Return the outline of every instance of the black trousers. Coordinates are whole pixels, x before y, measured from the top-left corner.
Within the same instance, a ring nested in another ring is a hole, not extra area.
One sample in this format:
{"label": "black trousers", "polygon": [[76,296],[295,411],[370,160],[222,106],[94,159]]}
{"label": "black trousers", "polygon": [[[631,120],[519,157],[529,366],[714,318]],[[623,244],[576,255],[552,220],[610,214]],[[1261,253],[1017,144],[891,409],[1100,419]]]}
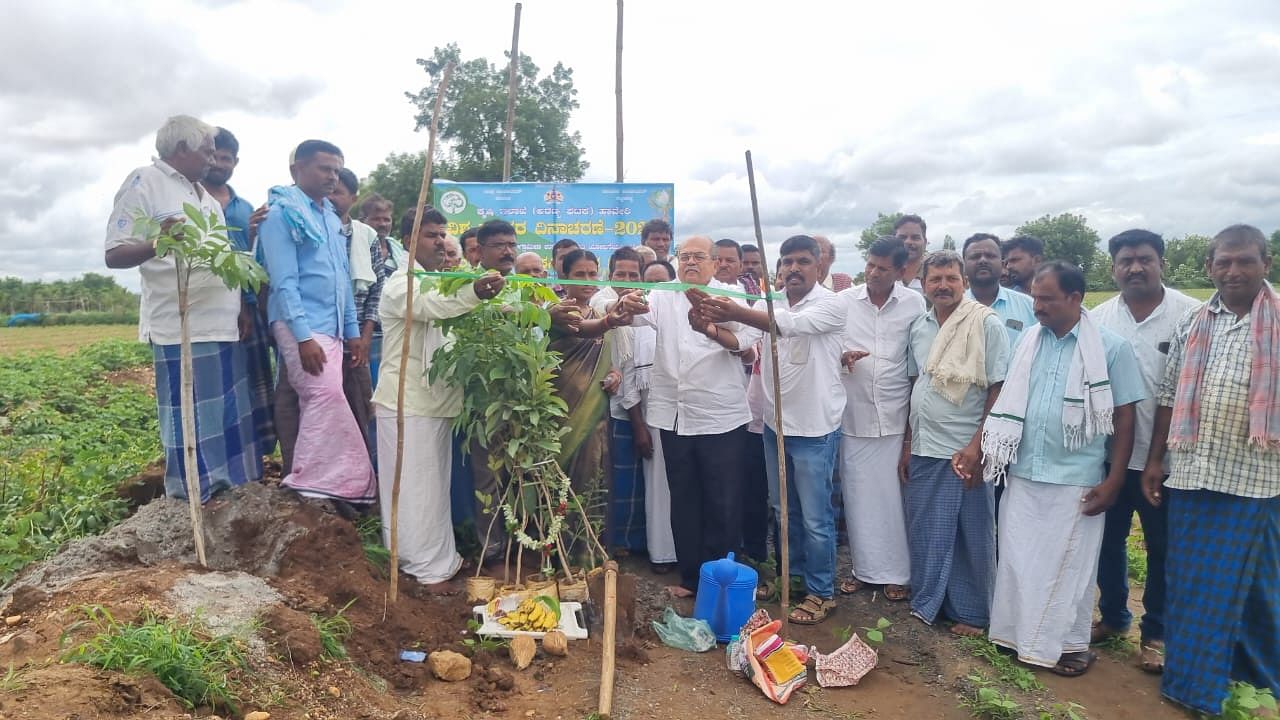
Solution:
{"label": "black trousers", "polygon": [[746,556],[757,562],[765,562],[769,556],[767,540],[771,520],[768,499],[768,480],[762,433],[746,432],[743,448],[743,461],[741,490],[743,551]]}
{"label": "black trousers", "polygon": [[661,440],[671,499],[671,522],[680,573],[680,586],[696,592],[702,562],[723,557],[740,547],[742,535],[741,491],[744,443],[747,437],[745,425],[725,433],[702,435],[679,435],[673,431],[661,430]]}

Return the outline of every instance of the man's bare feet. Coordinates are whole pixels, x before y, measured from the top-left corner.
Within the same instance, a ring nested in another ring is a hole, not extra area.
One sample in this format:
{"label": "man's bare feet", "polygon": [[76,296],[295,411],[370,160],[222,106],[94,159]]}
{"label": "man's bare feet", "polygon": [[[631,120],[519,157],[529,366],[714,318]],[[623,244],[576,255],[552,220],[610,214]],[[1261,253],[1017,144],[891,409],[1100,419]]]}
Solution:
{"label": "man's bare feet", "polygon": [[679,585],[671,585],[666,587],[666,589],[674,598],[688,598],[693,597],[695,593],[692,591]]}
{"label": "man's bare feet", "polygon": [[979,637],[984,634],[984,630],[980,628],[957,622],[950,627],[950,632],[958,636],[965,637]]}

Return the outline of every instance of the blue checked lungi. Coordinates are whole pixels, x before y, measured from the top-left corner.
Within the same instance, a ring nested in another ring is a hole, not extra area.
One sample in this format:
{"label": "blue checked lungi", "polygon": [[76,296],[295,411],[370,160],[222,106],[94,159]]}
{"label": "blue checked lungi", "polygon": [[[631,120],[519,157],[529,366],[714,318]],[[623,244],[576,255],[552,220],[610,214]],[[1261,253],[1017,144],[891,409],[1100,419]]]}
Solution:
{"label": "blue checked lungi", "polygon": [[1280,695],[1280,498],[1258,499],[1201,490],[1192,491],[1167,489],[1169,506],[1166,584],[1169,589],[1166,608],[1165,667],[1160,690],[1169,699],[1211,715],[1219,714],[1231,680],[1243,681]]}
{"label": "blue checked lungi", "polygon": [[248,338],[240,342],[245,355],[252,399],[253,426],[259,454],[270,454],[274,451],[277,441],[273,415],[274,407],[274,372],[270,355],[271,339],[266,320],[258,313],[255,304],[252,315],[252,328]]}
{"label": "blue checked lungi", "polygon": [[[222,490],[262,478],[262,454],[255,441],[252,394],[243,346],[235,342],[192,342],[197,463],[202,502]],[[153,345],[159,429],[165,452],[165,491],[169,497],[187,498],[180,402],[181,390],[180,345]]]}
{"label": "blue checked lungi", "polygon": [[609,496],[609,504],[611,516],[607,546],[611,548],[623,548],[631,550],[643,550],[647,548],[644,500],[645,487],[643,469],[635,454],[633,441],[634,437],[630,421],[610,418],[612,442],[612,481]]}
{"label": "blue checked lungi", "polygon": [[911,455],[909,480],[902,492],[907,519],[911,569],[911,611],[930,624],[941,616],[978,628],[988,627],[996,573],[996,543],[993,487],[987,483],[967,491],[951,468],[951,460]]}

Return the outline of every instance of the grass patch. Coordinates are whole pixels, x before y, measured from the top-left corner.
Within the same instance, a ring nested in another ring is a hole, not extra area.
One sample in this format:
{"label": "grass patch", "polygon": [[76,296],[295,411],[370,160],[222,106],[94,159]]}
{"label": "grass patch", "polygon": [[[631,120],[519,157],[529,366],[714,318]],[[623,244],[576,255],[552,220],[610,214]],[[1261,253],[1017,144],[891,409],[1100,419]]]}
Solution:
{"label": "grass patch", "polygon": [[1011,659],[1000,652],[999,648],[984,637],[966,637],[961,640],[962,645],[972,656],[986,661],[996,673],[999,682],[1010,685],[1026,692],[1045,689],[1031,671],[1017,664]]}
{"label": "grass patch", "polygon": [[205,706],[235,710],[239,699],[231,673],[246,666],[240,642],[231,636],[209,636],[206,630],[192,622],[185,623],[148,613],[136,624],[119,623],[102,607],[86,608],[87,620],[98,628],[98,635],[66,654],[64,660],[132,674],[152,674],[189,708]]}
{"label": "grass patch", "polygon": [[313,613],[310,618],[319,635],[322,648],[321,656],[333,660],[345,659],[347,655],[344,644],[345,639],[349,636],[352,630],[352,626],[349,620],[343,613],[355,602],[354,598],[332,616],[324,617]]}
{"label": "grass patch", "polygon": [[1084,706],[1074,702],[1069,702],[1063,703],[1055,703],[1047,709],[1040,707],[1037,708],[1037,720],[1085,720]]}
{"label": "grass patch", "polygon": [[960,707],[968,710],[973,717],[991,720],[1016,720],[1022,716],[1022,708],[1019,704],[999,689],[993,686],[992,682],[986,678],[979,675],[969,675],[968,679],[975,687],[974,692],[961,700]]}
{"label": "grass patch", "polygon": [[1130,657],[1136,655],[1139,651],[1138,645],[1134,641],[1124,634],[1120,634],[1109,637],[1094,646],[1112,653],[1124,657]]}
{"label": "grass patch", "polygon": [[0,677],[0,692],[9,693],[19,692],[25,688],[26,683],[22,676],[24,670],[15,668],[14,664],[11,662],[6,673]]}
{"label": "grass patch", "polygon": [[1126,540],[1126,549],[1128,576],[1130,580],[1139,583],[1145,584],[1148,577],[1147,553],[1144,534],[1140,523],[1135,516],[1130,533]]}
{"label": "grass patch", "polygon": [[381,521],[379,515],[371,515],[360,518],[356,523],[356,527],[361,540],[363,552],[368,562],[378,570],[384,578],[389,575],[390,563],[390,551],[383,543]]}

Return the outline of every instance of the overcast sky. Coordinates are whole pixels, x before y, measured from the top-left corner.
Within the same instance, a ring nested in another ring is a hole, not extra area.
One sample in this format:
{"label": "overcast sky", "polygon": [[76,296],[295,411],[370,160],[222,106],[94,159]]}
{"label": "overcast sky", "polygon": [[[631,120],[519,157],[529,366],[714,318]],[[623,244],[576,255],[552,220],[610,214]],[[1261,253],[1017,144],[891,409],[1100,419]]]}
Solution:
{"label": "overcast sky", "polygon": [[[931,246],[981,230],[1006,235],[1021,222],[1047,213],[1082,212],[1104,238],[1134,225],[1173,235],[1213,232],[1233,222],[1250,222],[1270,233],[1280,226],[1280,3],[1275,0],[1137,0],[854,3],[630,0],[625,21],[626,179],[675,182],[678,236],[700,233],[746,240],[753,234],[742,151],[753,150],[766,238],[774,243],[798,231],[828,235],[837,242],[840,268],[856,273],[862,265],[852,243],[879,211],[918,212],[928,220]],[[430,2],[225,0],[45,0],[7,3],[0,41],[0,274],[47,280],[103,271],[102,241],[113,195],[130,171],[152,158],[155,131],[169,114],[187,113],[233,130],[241,141],[241,163],[231,184],[257,205],[270,185],[288,181],[287,154],[302,138],[327,138],[343,148],[348,166],[363,177],[391,151],[420,151],[426,143],[403,92],[422,88],[428,77],[414,61],[447,42],[499,63],[510,42],[511,1]],[[524,4],[520,46],[544,71],[560,60],[573,69],[581,105],[573,119],[591,164],[584,181],[614,179],[614,4],[606,1],[527,0]],[[114,275],[136,289],[136,270]]]}

